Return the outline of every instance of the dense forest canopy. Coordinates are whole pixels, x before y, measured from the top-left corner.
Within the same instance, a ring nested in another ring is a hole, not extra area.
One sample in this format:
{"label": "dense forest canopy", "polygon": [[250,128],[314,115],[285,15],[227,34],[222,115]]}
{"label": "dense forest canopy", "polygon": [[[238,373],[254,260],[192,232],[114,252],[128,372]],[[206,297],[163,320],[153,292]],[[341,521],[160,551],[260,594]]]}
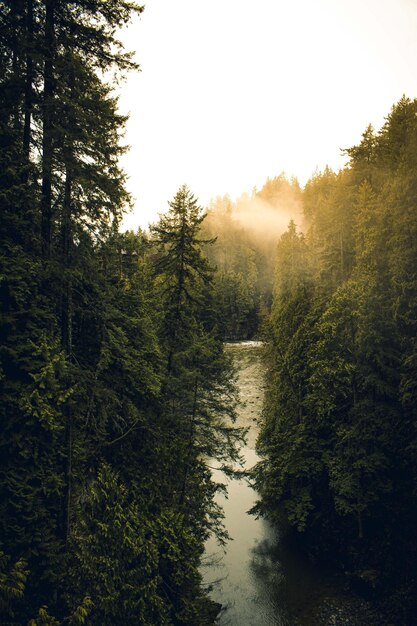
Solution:
{"label": "dense forest canopy", "polygon": [[263,425],[257,446],[263,459],[255,469],[256,485],[262,497],[255,510],[273,517],[284,512],[291,524],[305,535],[309,548],[332,557],[342,569],[352,572],[368,591],[379,592],[390,608],[389,623],[415,624],[417,492],[416,433],[417,352],[417,216],[416,212],[417,120],[417,101],[403,97],[392,109],[378,134],[369,126],[364,132],[360,144],[345,151],[350,159],[348,166],[337,174],[328,168],[312,177],[301,193],[306,224],[303,234],[292,221],[278,243],[272,309],[268,327],[268,388]]}
{"label": "dense forest canopy", "polygon": [[209,457],[225,467],[238,460],[238,445],[244,433],[233,427],[235,400],[233,370],[223,351],[211,312],[213,297],[212,269],[202,251],[203,242],[199,233],[204,214],[189,190],[182,186],[151,235],[119,232],[118,224],[130,201],[118,160],[124,149],[120,141],[124,124],[109,76],[137,68],[117,40],[116,31],[143,9],[133,2],[90,0],[22,0],[0,3],[1,113],[0,125],[1,268],[1,344],[0,609],[1,620],[25,624],[212,624],[218,609],[203,589],[198,568],[205,538],[213,532],[223,541],[222,513],[213,500],[217,489],[205,460]]}
{"label": "dense forest canopy", "polygon": [[0,2],[0,207],[1,390],[0,479],[0,620],[24,624],[213,625],[220,607],[210,599],[199,570],[205,540],[213,532],[221,543],[227,539],[215,494],[224,487],[213,481],[209,460],[230,475],[238,463],[244,432],[235,427],[235,373],[222,342],[264,336],[268,345],[268,393],[258,447],[262,458],[253,475],[261,497],[256,510],[273,518],[284,513],[292,525],[307,536],[311,550],[337,554],[346,568],[383,589],[393,586],[390,602],[394,623],[411,623],[416,582],[416,520],[417,260],[416,179],[417,151],[417,102],[403,98],[392,110],[379,134],[368,126],[359,145],[346,150],[350,164],[340,172],[317,172],[303,188],[282,174],[233,202],[227,196],[214,200],[205,212],[189,189],[182,185],[150,232],[119,232],[119,222],[130,203],[119,161],[125,117],[119,113],[114,88],[118,79],[137,66],[117,39],[117,31],[143,8],[126,0],[9,0]]}

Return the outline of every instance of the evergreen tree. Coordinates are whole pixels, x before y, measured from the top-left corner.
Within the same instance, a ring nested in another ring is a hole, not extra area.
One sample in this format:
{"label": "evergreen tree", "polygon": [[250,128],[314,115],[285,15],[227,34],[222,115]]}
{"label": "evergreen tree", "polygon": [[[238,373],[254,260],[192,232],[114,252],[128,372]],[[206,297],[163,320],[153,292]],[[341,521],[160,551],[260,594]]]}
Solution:
{"label": "evergreen tree", "polygon": [[268,333],[269,345],[267,360],[269,369],[264,421],[258,438],[257,449],[263,458],[254,471],[256,486],[262,497],[254,511],[276,514],[278,503],[283,505],[291,523],[302,531],[312,519],[319,519],[321,515],[318,493],[323,469],[323,441],[322,426],[312,415],[306,400],[308,369],[307,353],[309,344],[313,339],[313,324],[316,313],[312,303],[312,275],[309,266],[309,257],[304,237],[297,233],[295,225],[291,220],[287,232],[282,235],[278,246],[274,301]]}
{"label": "evergreen tree", "polygon": [[233,370],[223,351],[221,343],[215,338],[216,330],[205,323],[205,295],[211,288],[212,272],[200,246],[211,242],[198,237],[204,215],[196,200],[187,187],[182,186],[170,204],[170,210],[152,230],[159,254],[154,264],[164,303],[161,327],[161,337],[165,349],[167,366],[164,387],[165,418],[173,421],[170,432],[177,431],[178,437],[174,442],[177,458],[175,465],[179,474],[175,479],[178,500],[181,506],[185,506],[188,480],[194,481],[191,475],[194,468],[201,477],[201,456],[218,458],[222,462],[237,459],[236,445],[241,434],[224,420],[235,419],[234,409]]}

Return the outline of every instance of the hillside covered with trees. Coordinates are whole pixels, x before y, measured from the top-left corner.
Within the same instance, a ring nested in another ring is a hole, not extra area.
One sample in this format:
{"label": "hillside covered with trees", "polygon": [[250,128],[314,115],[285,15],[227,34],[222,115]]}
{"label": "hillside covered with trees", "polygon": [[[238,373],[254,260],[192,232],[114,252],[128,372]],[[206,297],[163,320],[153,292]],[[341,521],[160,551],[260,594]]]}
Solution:
{"label": "hillside covered with trees", "polygon": [[214,240],[212,245],[205,250],[207,257],[216,270],[214,277],[214,289],[217,317],[217,325],[222,338],[229,340],[244,340],[258,336],[271,308],[276,248],[280,235],[284,232],[290,219],[302,220],[300,185],[295,179],[289,180],[283,174],[267,180],[258,192],[255,188],[251,194],[244,193],[234,202],[229,196],[219,197],[212,201],[207,211],[207,217],[203,225],[203,232]]}
{"label": "hillside covered with trees", "polygon": [[118,232],[119,219],[129,203],[117,157],[124,151],[119,142],[125,119],[117,112],[117,100],[106,77],[136,68],[114,33],[142,8],[128,1],[24,0],[0,4],[1,43],[0,192],[1,333],[0,364],[1,407],[0,468],[0,614],[2,623],[127,625],[132,624],[212,624],[218,608],[203,589],[198,568],[205,538],[214,531],[222,541],[221,512],[212,500],[218,488],[204,460],[211,457],[221,466],[236,460],[241,432],[233,427],[235,401],[232,369],[224,354],[209,307],[213,299],[212,271],[202,251],[199,232],[204,215],[188,188],[182,186],[150,236]]}
{"label": "hillside covered with trees", "polygon": [[388,624],[414,624],[416,607],[417,447],[416,414],[417,384],[417,220],[416,216],[417,162],[417,102],[404,97],[393,107],[379,133],[368,126],[360,144],[347,150],[349,164],[337,174],[328,169],[314,176],[303,189],[302,196],[306,225],[304,235],[292,221],[278,243],[272,311],[268,329],[268,392],[258,447],[263,459],[256,467],[256,485],[262,497],[255,510],[273,517],[283,513],[318,558],[326,557],[350,575],[355,584],[388,606]]}

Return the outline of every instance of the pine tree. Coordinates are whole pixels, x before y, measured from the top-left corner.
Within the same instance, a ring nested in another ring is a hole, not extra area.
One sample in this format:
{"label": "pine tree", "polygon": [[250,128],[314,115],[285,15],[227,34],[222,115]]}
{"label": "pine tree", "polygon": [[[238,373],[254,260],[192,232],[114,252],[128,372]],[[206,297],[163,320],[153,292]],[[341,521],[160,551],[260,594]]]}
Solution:
{"label": "pine tree", "polygon": [[[204,307],[211,288],[211,270],[201,248],[207,241],[200,238],[199,233],[204,216],[189,188],[182,186],[170,204],[170,209],[152,229],[156,244],[155,263],[156,282],[161,294],[162,309],[160,334],[166,360],[166,369],[163,384],[160,423],[164,425],[165,438],[162,443],[160,463],[170,468],[170,481],[166,485],[166,497],[174,510],[181,515],[185,527],[198,541],[200,548],[210,532],[216,532],[221,540],[224,535],[221,525],[221,516],[212,499],[218,487],[211,482],[211,473],[206,464],[210,458],[228,470],[231,463],[239,460],[238,447],[243,432],[233,427],[235,399],[233,371],[223,352],[222,344],[216,337],[217,331],[209,325]],[[191,560],[195,569],[198,565],[201,551],[195,550]]]}
{"label": "pine tree", "polygon": [[306,399],[308,389],[307,382],[309,373],[307,357],[308,347],[314,336],[314,320],[317,315],[313,305],[312,275],[307,247],[303,236],[297,233],[295,225],[291,220],[287,232],[282,235],[278,245],[273,307],[268,332],[269,346],[267,357],[269,372],[267,376],[268,384],[263,422],[256,447],[263,458],[254,470],[255,482],[262,499],[255,507],[253,511],[277,515],[282,505],[290,522],[300,530],[321,517],[319,491],[324,464],[323,459],[325,448],[321,431],[321,425],[312,415]]}

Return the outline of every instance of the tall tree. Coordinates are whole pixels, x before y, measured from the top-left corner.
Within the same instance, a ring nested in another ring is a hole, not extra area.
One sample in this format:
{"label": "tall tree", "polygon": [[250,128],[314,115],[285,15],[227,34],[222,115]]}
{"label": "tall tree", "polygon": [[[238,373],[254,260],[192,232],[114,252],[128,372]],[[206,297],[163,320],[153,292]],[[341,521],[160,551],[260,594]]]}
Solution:
{"label": "tall tree", "polygon": [[210,476],[204,469],[204,458],[217,458],[222,465],[238,459],[237,446],[242,433],[233,427],[234,413],[233,371],[216,336],[216,330],[206,323],[205,294],[212,289],[211,282],[212,272],[200,246],[210,242],[199,237],[200,229],[205,216],[188,187],[182,186],[170,204],[170,209],[152,229],[159,254],[155,262],[155,269],[163,296],[164,308],[161,326],[161,335],[167,361],[164,389],[164,415],[172,424],[170,432],[175,430],[179,437],[175,438],[177,475],[174,479],[179,505],[184,510],[190,505],[194,490],[187,487],[197,481],[205,481],[205,490],[211,493]]}

